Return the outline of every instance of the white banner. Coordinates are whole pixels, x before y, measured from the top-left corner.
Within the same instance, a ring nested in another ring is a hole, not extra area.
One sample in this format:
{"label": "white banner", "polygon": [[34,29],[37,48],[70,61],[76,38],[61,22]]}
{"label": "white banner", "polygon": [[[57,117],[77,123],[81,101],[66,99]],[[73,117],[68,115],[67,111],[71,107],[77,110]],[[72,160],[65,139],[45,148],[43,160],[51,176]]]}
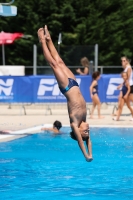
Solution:
{"label": "white banner", "polygon": [[25,74],[25,66],[0,66],[0,76],[8,76],[12,75],[13,76],[24,76]]}

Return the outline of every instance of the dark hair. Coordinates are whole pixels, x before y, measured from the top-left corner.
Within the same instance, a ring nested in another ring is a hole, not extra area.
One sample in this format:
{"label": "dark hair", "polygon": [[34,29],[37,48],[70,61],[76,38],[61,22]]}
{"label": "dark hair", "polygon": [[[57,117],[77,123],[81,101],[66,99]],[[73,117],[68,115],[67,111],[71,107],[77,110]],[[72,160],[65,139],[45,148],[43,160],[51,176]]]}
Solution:
{"label": "dark hair", "polygon": [[[71,138],[77,141],[77,137],[76,139],[74,132],[72,130],[70,133]],[[82,137],[83,141],[87,141],[89,137],[90,136],[86,137]]]}
{"label": "dark hair", "polygon": [[99,75],[100,77],[100,72],[99,71],[95,71],[92,75],[92,78],[95,80]]}
{"label": "dark hair", "polygon": [[62,123],[61,122],[56,120],[53,124],[55,128],[56,127],[58,130],[62,127]]}

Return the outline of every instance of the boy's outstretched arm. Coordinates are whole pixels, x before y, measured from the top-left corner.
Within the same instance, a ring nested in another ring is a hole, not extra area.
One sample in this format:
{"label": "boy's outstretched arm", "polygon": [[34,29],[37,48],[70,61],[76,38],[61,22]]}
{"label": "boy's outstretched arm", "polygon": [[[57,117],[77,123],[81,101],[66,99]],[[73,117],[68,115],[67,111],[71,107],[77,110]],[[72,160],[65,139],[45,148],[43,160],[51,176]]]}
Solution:
{"label": "boy's outstretched arm", "polygon": [[77,124],[72,123],[74,124],[71,124],[71,127],[74,132],[78,142],[78,144],[82,152],[83,153],[86,160],[87,161],[89,162],[92,161],[92,156],[89,155],[86,151],[86,149],[83,141],[81,135],[79,131],[79,128],[75,125]]}
{"label": "boy's outstretched arm", "polygon": [[86,142],[87,147],[88,149],[88,153],[90,156],[91,158],[92,156],[92,144],[90,138],[90,136]]}

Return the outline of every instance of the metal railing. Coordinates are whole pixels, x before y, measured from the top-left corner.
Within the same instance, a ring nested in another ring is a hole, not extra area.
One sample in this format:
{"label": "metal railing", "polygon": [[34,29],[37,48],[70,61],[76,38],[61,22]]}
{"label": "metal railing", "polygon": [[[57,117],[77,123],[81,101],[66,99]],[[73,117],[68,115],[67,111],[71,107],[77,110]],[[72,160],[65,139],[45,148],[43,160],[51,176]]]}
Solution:
{"label": "metal railing", "polygon": [[[92,66],[93,70],[92,71],[100,70],[100,73],[103,74],[104,73],[104,69],[107,70],[108,69],[110,70],[113,69],[111,70],[116,69],[121,69],[122,72],[122,66],[97,66],[96,70],[94,66]],[[34,74],[32,75],[37,75],[38,74],[37,71],[39,69],[47,69],[49,72],[51,69],[51,67],[49,66],[25,66],[25,69],[33,69],[33,73],[30,75]],[[78,68],[84,68],[81,66],[68,66],[68,68],[75,70]]]}
{"label": "metal railing", "polygon": [[106,69],[122,69],[122,66],[98,66],[98,70],[99,68],[102,75],[103,74],[103,70]]}

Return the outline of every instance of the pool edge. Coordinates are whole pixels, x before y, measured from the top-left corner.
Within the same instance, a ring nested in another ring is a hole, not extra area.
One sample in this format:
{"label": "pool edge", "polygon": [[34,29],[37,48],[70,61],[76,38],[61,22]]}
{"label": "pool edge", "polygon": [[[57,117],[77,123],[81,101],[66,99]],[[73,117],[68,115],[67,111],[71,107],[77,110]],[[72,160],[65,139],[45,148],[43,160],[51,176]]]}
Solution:
{"label": "pool edge", "polygon": [[[13,135],[7,134],[0,134],[0,143],[5,142],[6,142],[22,138],[27,136],[31,134],[35,134],[40,131],[41,133],[41,128],[45,126],[43,125],[39,125],[35,127],[31,127],[27,129],[23,129],[16,131],[12,131],[11,134]],[[95,128],[133,128],[133,126],[129,125],[124,126],[126,125],[90,125],[90,127]],[[62,127],[70,127],[70,125],[65,125]],[[1,137],[4,136],[6,137]],[[45,125],[47,125],[46,123]]]}

